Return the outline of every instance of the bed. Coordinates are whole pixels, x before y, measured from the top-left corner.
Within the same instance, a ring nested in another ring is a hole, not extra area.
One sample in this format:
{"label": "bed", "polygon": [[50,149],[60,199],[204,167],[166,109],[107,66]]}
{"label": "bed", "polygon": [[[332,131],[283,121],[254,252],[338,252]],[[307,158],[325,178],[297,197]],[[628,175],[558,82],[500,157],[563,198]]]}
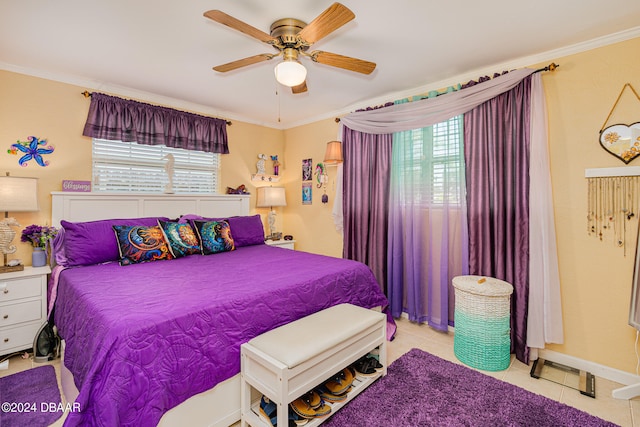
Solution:
{"label": "bed", "polygon": [[[98,262],[90,256],[85,264],[53,268],[50,300],[56,325],[64,341],[63,388],[66,398],[78,403],[83,411],[68,414],[65,425],[185,425],[229,425],[239,419],[239,395],[240,345],[261,333],[331,306],[346,302],[368,308],[387,307],[387,301],[369,268],[353,261],[317,255],[266,245],[255,240],[257,216],[248,215],[248,196],[168,196],[110,195],[53,193],[52,225],[64,224],[68,255],[72,254],[76,227],[85,232],[84,224],[113,226],[112,218],[128,218],[134,223],[158,220],[205,218],[200,222],[224,219],[230,226],[231,235],[239,235],[235,249],[206,255],[194,254],[173,259],[122,265],[116,260]],[[107,238],[93,232],[91,245],[109,246],[114,242],[94,241]],[[301,345],[313,337],[299,337]],[[249,223],[251,237],[243,227]]]}

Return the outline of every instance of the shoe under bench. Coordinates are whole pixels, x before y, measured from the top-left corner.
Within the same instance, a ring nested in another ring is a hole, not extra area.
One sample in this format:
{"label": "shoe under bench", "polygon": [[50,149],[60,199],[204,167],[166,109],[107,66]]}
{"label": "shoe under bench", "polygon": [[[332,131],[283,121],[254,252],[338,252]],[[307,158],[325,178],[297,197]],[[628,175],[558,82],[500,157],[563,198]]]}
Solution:
{"label": "shoe under bench", "polygon": [[[378,349],[380,363],[384,366],[376,375],[364,378],[358,376],[345,401],[330,404],[333,414],[376,380],[387,373],[386,316],[382,313],[349,304],[339,304],[267,332],[242,345],[241,350],[241,426],[271,427],[270,423],[259,415],[259,400],[251,400],[256,391],[264,395],[277,405],[277,427],[288,427],[288,404],[319,385],[335,374],[374,350]],[[331,415],[309,421],[305,426],[312,427],[320,424]]]}

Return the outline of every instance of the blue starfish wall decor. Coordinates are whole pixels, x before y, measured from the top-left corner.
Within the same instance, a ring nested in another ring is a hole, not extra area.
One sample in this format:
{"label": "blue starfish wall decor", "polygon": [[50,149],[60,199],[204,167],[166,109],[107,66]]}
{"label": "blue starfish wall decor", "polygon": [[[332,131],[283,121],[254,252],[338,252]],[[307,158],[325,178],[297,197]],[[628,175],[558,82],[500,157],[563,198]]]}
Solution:
{"label": "blue starfish wall decor", "polygon": [[26,141],[17,141],[14,145],[13,143],[8,151],[11,154],[17,155],[18,151],[25,153],[18,161],[19,165],[24,167],[28,166],[28,162],[31,160],[35,160],[39,165],[44,167],[49,165],[49,161],[45,161],[41,155],[53,153],[54,147],[50,145],[46,146],[47,142],[46,139],[40,140],[34,136],[29,136]]}

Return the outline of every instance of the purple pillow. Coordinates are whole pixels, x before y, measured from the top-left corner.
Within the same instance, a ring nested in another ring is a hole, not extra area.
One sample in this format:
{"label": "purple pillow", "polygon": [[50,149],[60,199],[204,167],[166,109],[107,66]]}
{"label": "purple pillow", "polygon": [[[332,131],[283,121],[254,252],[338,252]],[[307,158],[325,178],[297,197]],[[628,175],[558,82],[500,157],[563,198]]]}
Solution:
{"label": "purple pillow", "polygon": [[187,222],[191,222],[195,229],[194,220],[213,221],[217,221],[226,220],[229,224],[236,248],[246,246],[264,244],[265,242],[264,228],[259,214],[251,216],[235,216],[227,218],[208,218],[193,214],[187,214],[180,217],[178,222],[182,223]]}
{"label": "purple pillow", "polygon": [[205,218],[199,215],[191,214],[187,214],[185,215],[181,215],[179,219],[178,218],[178,223],[191,223],[192,227],[194,225],[193,222],[195,220],[215,220],[213,219]]}
{"label": "purple pillow", "polygon": [[118,243],[113,230],[112,225],[129,225],[152,226],[157,225],[157,219],[168,221],[166,217],[148,217],[146,218],[112,219],[86,222],[69,222],[62,219],[61,224],[64,229],[64,254],[66,258],[66,266],[73,266],[90,265],[119,260],[120,258]]}
{"label": "purple pillow", "polygon": [[52,255],[56,265],[67,266],[68,262],[65,251],[64,242],[64,235],[65,229],[61,226],[59,230],[52,242]]}
{"label": "purple pillow", "polygon": [[253,245],[264,244],[265,242],[264,228],[259,214],[252,216],[237,216],[228,218],[228,220],[236,247],[240,247]]}

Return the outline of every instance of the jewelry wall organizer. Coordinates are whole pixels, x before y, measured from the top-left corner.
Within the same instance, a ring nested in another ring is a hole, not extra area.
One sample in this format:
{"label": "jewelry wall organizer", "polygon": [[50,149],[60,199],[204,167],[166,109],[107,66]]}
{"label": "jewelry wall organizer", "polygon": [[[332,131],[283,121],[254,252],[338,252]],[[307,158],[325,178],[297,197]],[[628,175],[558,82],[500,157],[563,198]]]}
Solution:
{"label": "jewelry wall organizer", "polygon": [[[584,172],[587,180],[587,230],[588,234],[602,241],[610,240],[618,247],[623,248],[625,257],[629,243],[633,247],[635,243],[635,227],[640,216],[640,167],[624,167],[620,168],[610,168],[588,169]],[[630,241],[629,236],[633,237]]]}

